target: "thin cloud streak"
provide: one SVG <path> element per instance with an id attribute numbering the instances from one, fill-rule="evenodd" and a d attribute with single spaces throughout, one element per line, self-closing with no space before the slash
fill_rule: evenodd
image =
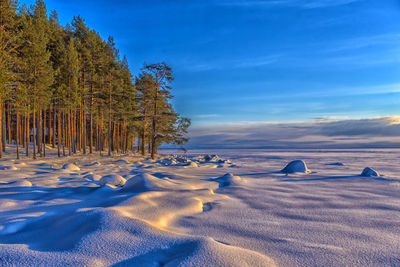
<path id="1" fill-rule="evenodd" d="M 238 59 L 221 62 L 216 61 L 212 62 L 202 62 L 192 63 L 196 60 L 187 60 L 184 64 L 186 70 L 198 72 L 207 71 L 227 70 L 260 67 L 270 65 L 276 63 L 281 56 L 282 55 L 271 55 L 269 56 L 261 57 L 257 58 L 245 59 Z"/>
<path id="2" fill-rule="evenodd" d="M 309 9 L 322 8 L 346 5 L 361 1 L 362 0 L 310 0 L 306 1 L 302 0 L 257 0 L 253 1 L 241 0 L 232 0 L 230 1 L 224 1 L 218 4 L 221 5 L 235 7 L 262 7 L 266 8 L 279 7 L 295 7 L 305 9 Z"/>
<path id="3" fill-rule="evenodd" d="M 185 70 L 193 72 L 218 71 L 241 69 L 247 69 L 259 67 L 264 67 L 269 68 L 273 67 L 288 68 L 300 68 L 309 70 L 318 69 L 332 69 L 336 70 L 361 69 L 392 64 L 396 64 L 400 62 L 400 46 L 398 41 L 400 37 L 400 32 L 359 37 L 335 42 L 328 45 L 325 43 L 318 43 L 303 47 L 305 50 L 302 52 L 297 52 L 302 50 L 295 46 L 290 46 L 286 47 L 287 53 L 275 54 L 266 56 L 220 61 L 212 61 L 206 62 L 194 58 L 183 61 L 181 65 L 185 65 Z M 320 55 L 315 59 L 315 54 Z"/>

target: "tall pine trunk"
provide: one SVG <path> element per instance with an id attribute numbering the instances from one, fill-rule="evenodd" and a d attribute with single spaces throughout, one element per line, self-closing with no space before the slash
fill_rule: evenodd
<path id="1" fill-rule="evenodd" d="M 58 126 L 57 131 L 57 149 L 58 157 L 60 157 L 60 148 L 62 141 L 61 124 L 61 115 L 59 107 L 57 110 L 57 113 L 55 113 L 53 117 L 54 117 L 54 132 L 56 128 L 56 126 L 55 121 L 56 123 L 56 117 L 55 115 L 57 114 L 57 122 Z M 56 112 L 56 108 L 55 110 L 54 108 L 54 112 Z M 54 140 L 53 142 L 55 142 Z"/>
<path id="2" fill-rule="evenodd" d="M 53 123 L 52 140 L 52 145 L 54 149 L 56 142 L 56 113 L 57 115 L 56 110 L 56 106 L 54 106 L 53 111 Z M 61 132 L 58 132 L 58 136 L 60 133 Z M 58 148 L 59 150 L 59 145 Z"/>
<path id="3" fill-rule="evenodd" d="M 5 152 L 6 146 L 6 129 L 5 112 L 5 104 L 3 101 L 2 116 L 2 126 L 3 124 L 2 131 L 2 140 L 1 138 L 2 146 L 2 151 Z"/>
<path id="4" fill-rule="evenodd" d="M 29 157 L 30 138 L 30 120 L 29 109 L 30 107 L 28 105 L 28 111 L 25 112 L 25 143 L 26 141 L 25 149 L 26 157 Z"/>
<path id="5" fill-rule="evenodd" d="M 71 130 L 72 125 L 71 120 L 71 115 L 72 111 L 70 109 L 68 112 L 67 118 L 68 130 L 67 128 L 68 134 L 68 144 L 67 142 L 68 150 L 68 155 L 71 156 L 72 142 L 72 133 L 71 135 L 72 129 Z"/>
<path id="6" fill-rule="evenodd" d="M 34 99 L 33 104 L 33 159 L 36 159 L 36 144 L 37 138 L 36 140 L 37 133 L 36 126 L 37 128 L 36 121 L 36 115 L 35 117 L 36 111 L 36 102 Z"/>
<path id="7" fill-rule="evenodd" d="M 49 114 L 48 123 L 48 135 L 47 142 L 49 145 L 52 144 L 52 135 L 53 131 L 52 124 L 52 108 L 53 110 L 52 104 L 50 104 L 48 114 Z M 54 148 L 54 145 L 51 146 Z"/>
<path id="8" fill-rule="evenodd" d="M 37 135 L 37 141 L 39 156 L 42 157 L 43 157 L 42 144 L 42 113 L 40 107 L 37 112 L 38 127 L 37 130 L 38 134 Z"/>
<path id="9" fill-rule="evenodd" d="M 145 135 L 145 128 L 143 127 L 141 138 L 141 153 L 144 157 L 145 153 L 145 147 L 146 145 L 145 138 L 146 140 Z"/>
<path id="10" fill-rule="evenodd" d="M 82 142 L 83 150 L 83 154 L 86 154 L 86 117 L 85 112 L 82 108 Z"/>
<path id="11" fill-rule="evenodd" d="M 63 150 L 63 156 L 67 155 L 65 153 L 65 146 L 67 138 L 65 125 L 66 124 L 65 121 L 65 110 L 62 114 L 62 124 L 63 128 L 62 130 Z"/>
<path id="12" fill-rule="evenodd" d="M 102 155 L 102 153 L 104 146 L 104 138 L 103 134 L 104 120 L 103 111 L 101 111 L 101 115 L 100 128 L 100 155 Z"/>
<path id="13" fill-rule="evenodd" d="M 43 110 L 43 155 L 45 158 L 46 154 L 46 132 L 47 128 L 46 117 L 46 110 Z"/>
<path id="14" fill-rule="evenodd" d="M 21 158 L 19 156 L 19 136 L 18 136 L 20 124 L 19 112 L 17 112 L 16 117 L 16 145 L 17 159 Z"/>
<path id="15" fill-rule="evenodd" d="M 2 117 L 3 111 L 2 113 L 3 107 L 3 103 L 4 102 L 0 101 L 0 126 L 1 124 L 0 131 L 0 158 L 4 157 L 3 156 L 3 148 L 1 140 L 2 140 L 3 126 L 4 128 Z"/>
<path id="16" fill-rule="evenodd" d="M 9 104 L 7 104 L 7 130 L 8 144 L 11 145 L 12 143 L 12 139 L 11 122 L 11 105 Z"/>
<path id="17" fill-rule="evenodd" d="M 111 100 L 112 100 L 111 93 L 111 83 L 109 86 L 109 117 L 108 134 L 108 155 L 111 156 L 111 147 L 112 149 L 111 144 L 111 109 L 112 105 Z"/>
<path id="18" fill-rule="evenodd" d="M 90 117 L 89 134 L 89 153 L 92 154 L 93 150 L 92 151 L 93 143 L 93 101 L 94 103 L 93 96 L 93 84 L 91 84 L 91 95 L 89 111 L 90 113 Z"/>

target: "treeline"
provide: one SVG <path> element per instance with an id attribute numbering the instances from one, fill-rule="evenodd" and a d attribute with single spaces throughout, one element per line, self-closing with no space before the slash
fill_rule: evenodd
<path id="1" fill-rule="evenodd" d="M 17 0 L 0 0 L 0 158 L 8 144 L 16 144 L 18 159 L 22 149 L 27 157 L 46 156 L 46 145 L 57 147 L 59 156 L 78 152 L 89 153 L 106 151 L 110 156 L 113 152 L 122 153 L 139 151 L 143 154 L 149 152 L 154 159 L 158 147 L 163 143 L 171 143 L 181 145 L 188 140 L 185 135 L 191 120 L 178 116 L 169 101 L 172 97 L 170 92 L 173 76 L 171 68 L 165 63 L 144 65 L 139 75 L 134 78 L 129 69 L 126 57 L 121 58 L 112 37 L 105 42 L 95 30 L 89 28 L 80 16 L 74 17 L 72 23 L 62 27 L 54 10 L 47 16 L 46 6 L 43 0 L 37 0 L 35 5 L 19 7 Z"/>

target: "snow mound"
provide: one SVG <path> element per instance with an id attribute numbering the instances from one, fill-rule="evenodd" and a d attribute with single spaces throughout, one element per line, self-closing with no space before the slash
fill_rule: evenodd
<path id="1" fill-rule="evenodd" d="M 218 178 L 214 179 L 215 182 L 216 180 L 219 184 L 219 188 L 224 187 L 237 184 L 237 183 L 242 181 L 244 180 L 240 177 L 239 176 L 235 176 L 231 173 L 226 173 L 226 174 Z"/>
<path id="2" fill-rule="evenodd" d="M 8 166 L 0 165 L 0 170 L 16 170 L 19 169 L 14 166 Z"/>
<path id="3" fill-rule="evenodd" d="M 32 185 L 32 183 L 30 181 L 26 180 L 21 180 L 17 181 L 10 183 L 14 186 L 27 187 L 31 187 Z"/>
<path id="4" fill-rule="evenodd" d="M 103 177 L 100 175 L 92 174 L 88 174 L 86 175 L 82 178 L 88 179 L 93 181 L 97 181 L 101 179 Z"/>
<path id="5" fill-rule="evenodd" d="M 121 159 L 119 160 L 113 161 L 113 163 L 117 163 L 130 164 L 129 162 L 123 159 Z"/>
<path id="6" fill-rule="evenodd" d="M 203 167 L 208 168 L 212 168 L 210 169 L 217 168 L 218 168 L 219 165 L 211 163 L 206 163 L 202 165 Z"/>
<path id="7" fill-rule="evenodd" d="M 172 189 L 176 187 L 176 185 L 166 180 L 158 178 L 148 173 L 143 173 L 137 175 L 133 177 L 128 180 L 127 181 L 124 186 L 123 189 L 124 190 L 132 192 L 141 192 L 158 190 L 163 189 Z"/>
<path id="8" fill-rule="evenodd" d="M 341 162 L 336 162 L 332 163 L 328 163 L 324 165 L 333 166 L 343 166 L 345 165 Z"/>
<path id="9" fill-rule="evenodd" d="M 101 163 L 96 161 L 96 162 L 91 163 L 87 164 L 83 165 L 87 167 L 93 166 L 97 166 L 102 164 Z"/>
<path id="10" fill-rule="evenodd" d="M 192 162 L 192 161 L 185 166 L 187 167 L 193 167 L 194 168 L 199 167 L 197 163 L 196 162 Z"/>
<path id="11" fill-rule="evenodd" d="M 203 158 L 204 161 L 209 162 L 225 164 L 231 164 L 233 163 L 229 160 L 228 160 L 221 158 L 217 155 L 205 155 Z M 198 160 L 201 161 L 203 160 Z"/>
<path id="12" fill-rule="evenodd" d="M 46 162 L 37 162 L 37 164 L 35 164 L 36 166 L 43 167 L 50 166 L 50 164 Z"/>
<path id="13" fill-rule="evenodd" d="M 181 163 L 189 163 L 190 161 L 188 158 L 181 156 L 177 157 L 176 156 L 176 161 L 180 162 Z"/>
<path id="14" fill-rule="evenodd" d="M 167 165 L 165 166 L 175 165 L 177 164 L 176 160 L 172 158 L 167 158 L 162 160 L 162 164 Z"/>
<path id="15" fill-rule="evenodd" d="M 166 157 L 162 160 L 159 162 L 167 166 L 169 165 L 186 164 L 190 163 L 191 161 L 191 160 L 183 156 L 171 155 Z"/>
<path id="16" fill-rule="evenodd" d="M 122 176 L 116 174 L 112 174 L 110 175 L 106 175 L 102 177 L 99 181 L 100 186 L 104 186 L 107 184 L 115 186 L 119 186 L 123 187 L 126 182 L 126 178 L 125 180 Z"/>
<path id="17" fill-rule="evenodd" d="M 205 161 L 214 162 L 218 162 L 222 159 L 217 155 L 205 155 L 204 158 Z"/>
<path id="18" fill-rule="evenodd" d="M 369 167 L 367 167 L 362 171 L 361 176 L 366 177 L 376 177 L 381 175 L 375 170 Z"/>
<path id="19" fill-rule="evenodd" d="M 127 190 L 133 192 L 141 192 L 154 190 L 159 188 L 157 184 L 157 180 L 159 180 L 159 179 L 152 175 L 147 173 L 143 173 L 135 176 L 128 180 L 125 184 L 123 188 L 125 190 Z"/>
<path id="20" fill-rule="evenodd" d="M 302 160 L 294 160 L 296 161 L 292 161 L 285 166 L 286 167 L 282 169 L 281 172 L 289 174 L 290 173 L 309 173 L 311 172 L 307 167 L 306 163 Z"/>
<path id="21" fill-rule="evenodd" d="M 68 164 L 64 164 L 62 168 L 63 170 L 70 171 L 79 171 L 80 169 L 79 167 L 72 163 L 66 163 Z"/>

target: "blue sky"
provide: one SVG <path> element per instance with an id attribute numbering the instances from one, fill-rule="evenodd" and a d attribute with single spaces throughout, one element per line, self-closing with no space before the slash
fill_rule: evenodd
<path id="1" fill-rule="evenodd" d="M 85 18 L 89 27 L 96 29 L 105 39 L 109 35 L 113 35 L 121 54 L 127 55 L 133 73 L 137 74 L 142 64 L 164 61 L 174 67 L 175 79 L 173 86 L 174 102 L 177 111 L 192 119 L 194 129 L 213 127 L 223 125 L 273 122 L 277 123 L 308 122 L 317 122 L 322 119 L 341 120 L 384 117 L 400 113 L 400 1 L 396 0 L 213 0 L 157 0 L 141 1 L 117 0 L 113 1 L 95 0 L 46 0 L 48 10 L 56 9 L 63 24 L 71 21 L 74 15 L 79 14 Z M 21 1 L 30 4 L 32 0 Z"/>

